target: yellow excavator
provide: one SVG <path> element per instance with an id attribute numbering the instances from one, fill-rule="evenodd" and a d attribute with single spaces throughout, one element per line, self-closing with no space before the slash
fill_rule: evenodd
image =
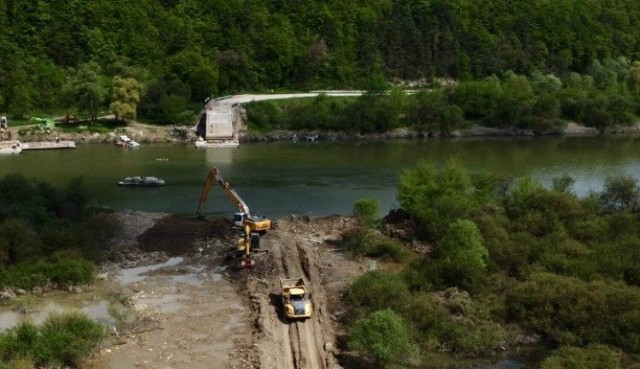
<path id="1" fill-rule="evenodd" d="M 216 182 L 221 185 L 233 203 L 237 206 L 240 211 L 234 214 L 234 226 L 242 229 L 246 226 L 249 226 L 250 231 L 263 233 L 272 228 L 272 221 L 268 218 L 251 215 L 249 208 L 247 205 L 229 183 L 223 179 L 217 167 L 213 166 L 210 170 L 205 180 L 198 204 L 197 214 L 200 214 L 202 206 L 206 200 L 211 186 Z"/>
<path id="2" fill-rule="evenodd" d="M 236 241 L 236 255 L 240 257 L 240 260 L 238 264 L 239 268 L 251 268 L 256 264 L 252 257 L 252 254 L 260 252 L 265 252 L 267 251 L 258 250 L 260 247 L 260 237 L 259 233 L 251 231 L 250 227 L 247 225 L 244 226 L 244 236 Z"/>

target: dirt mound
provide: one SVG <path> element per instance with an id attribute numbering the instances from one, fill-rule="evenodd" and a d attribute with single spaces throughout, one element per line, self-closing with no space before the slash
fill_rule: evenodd
<path id="1" fill-rule="evenodd" d="M 150 228 L 137 238 L 139 248 L 145 251 L 161 251 L 166 253 L 170 256 L 179 256 L 189 255 L 195 252 L 201 251 L 203 241 L 206 245 L 207 240 L 216 240 L 221 244 L 226 243 L 231 246 L 231 240 L 235 239 L 232 229 L 231 221 L 224 218 L 218 218 L 206 219 L 202 217 L 190 217 L 174 215 L 170 215 L 157 221 L 154 226 Z"/>

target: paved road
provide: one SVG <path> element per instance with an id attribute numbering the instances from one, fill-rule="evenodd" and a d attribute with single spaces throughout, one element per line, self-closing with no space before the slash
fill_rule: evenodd
<path id="1" fill-rule="evenodd" d="M 227 113 L 238 114 L 234 106 L 255 101 L 260 101 L 284 99 L 297 98 L 311 98 L 323 94 L 329 96 L 362 96 L 367 91 L 340 91 L 332 90 L 330 91 L 313 91 L 306 93 L 272 94 L 248 94 L 224 96 L 208 100 L 204 108 L 200 113 L 193 128 L 195 132 L 200 132 L 199 135 L 202 134 L 204 127 L 198 129 L 198 125 L 205 110 L 206 109 L 218 113 Z M 240 127 L 234 124 L 235 137 L 237 137 Z M 233 118 L 234 123 L 237 118 Z"/>
<path id="2" fill-rule="evenodd" d="M 328 96 L 360 96 L 366 92 L 364 91 L 314 91 L 306 93 L 274 94 L 248 94 L 227 96 L 209 100 L 206 105 L 208 108 L 215 109 L 221 108 L 227 110 L 229 105 L 246 103 L 254 101 L 259 101 L 283 99 L 298 98 L 306 98 L 315 97 L 321 94 L 324 94 Z"/>

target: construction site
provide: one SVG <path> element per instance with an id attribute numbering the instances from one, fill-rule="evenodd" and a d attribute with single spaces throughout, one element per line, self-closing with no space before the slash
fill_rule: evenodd
<path id="1" fill-rule="evenodd" d="M 340 303 L 342 295 L 352 281 L 367 270 L 363 263 L 351 260 L 336 248 L 343 234 L 356 225 L 353 218 L 341 216 L 315 218 L 292 216 L 276 220 L 252 218 L 247 205 L 214 166 L 205 180 L 199 202 L 199 208 L 205 202 L 209 191 L 224 189 L 240 211 L 234 217 L 210 218 L 198 215 L 192 217 L 138 212 L 124 212 L 117 214 L 125 229 L 110 257 L 111 265 L 105 267 L 105 279 L 117 281 L 119 292 L 146 323 L 140 328 L 117 335 L 116 343 L 105 348 L 92 364 L 91 368 L 221 368 L 325 369 L 343 367 L 341 362 L 352 360 L 339 349 L 343 334 L 341 320 L 345 311 Z M 132 279 L 121 278 L 135 268 L 145 272 Z"/>

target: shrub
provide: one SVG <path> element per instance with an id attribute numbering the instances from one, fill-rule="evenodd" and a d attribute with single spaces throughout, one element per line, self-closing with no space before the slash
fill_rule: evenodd
<path id="1" fill-rule="evenodd" d="M 88 284 L 94 281 L 94 267 L 90 262 L 83 259 L 77 259 L 73 260 L 61 260 L 51 264 L 51 267 L 49 277 L 51 281 L 61 285 L 69 285 Z"/>
<path id="2" fill-rule="evenodd" d="M 104 327 L 80 313 L 62 313 L 49 316 L 42 326 L 38 327 L 30 323 L 25 322 L 14 328 L 0 333 L 0 358 L 4 362 L 12 362 L 16 364 L 26 365 L 33 363 L 39 367 L 49 367 L 68 366 L 74 368 L 79 368 L 84 359 L 96 349 L 106 334 Z"/>
<path id="3" fill-rule="evenodd" d="M 356 255 L 365 255 L 369 247 L 370 233 L 369 229 L 361 228 L 356 228 L 356 229 L 349 231 L 344 234 L 342 239 L 340 243 L 343 248 L 348 251 Z"/>
<path id="4" fill-rule="evenodd" d="M 575 278 L 542 273 L 532 275 L 530 279 L 513 287 L 507 291 L 506 300 L 507 313 L 510 319 L 518 322 L 527 328 L 532 329 L 561 344 L 595 344 L 599 343 L 612 345 L 634 353 L 640 352 L 640 290 L 635 287 L 630 287 L 620 282 L 601 281 L 585 282 Z"/>
<path id="5" fill-rule="evenodd" d="M 81 313 L 65 313 L 50 315 L 40 329 L 41 338 L 39 346 L 40 351 L 37 356 L 40 362 L 57 363 L 74 367 L 79 367 L 82 362 L 100 343 L 105 336 L 105 328 Z"/>
<path id="6" fill-rule="evenodd" d="M 557 350 L 551 355 L 545 359 L 541 365 L 541 369 L 600 369 L 604 368 L 611 369 L 622 369 L 621 356 L 620 352 L 608 346 L 602 345 L 590 345 L 583 348 L 567 346 L 561 348 Z"/>
<path id="7" fill-rule="evenodd" d="M 6 364 L 7 365 L 0 363 L 0 369 L 34 369 L 36 368 L 35 364 L 33 360 L 29 358 L 15 358 L 11 360 Z"/>
<path id="8" fill-rule="evenodd" d="M 483 243 L 483 238 L 476 225 L 472 221 L 466 220 L 459 220 L 452 224 L 443 239 L 438 243 L 434 253 L 434 263 L 438 264 L 437 270 L 441 273 L 440 277 L 447 286 L 458 286 L 467 289 L 472 289 L 478 285 L 484 274 L 487 263 L 488 256 L 488 252 Z"/>
<path id="9" fill-rule="evenodd" d="M 353 308 L 355 318 L 365 316 L 374 311 L 390 308 L 399 311 L 409 300 L 410 294 L 407 286 L 400 276 L 396 274 L 391 274 L 379 271 L 372 271 L 362 276 L 355 281 L 350 288 L 348 297 L 349 305 Z"/>
<path id="10" fill-rule="evenodd" d="M 441 172 L 436 172 L 434 167 L 424 162 L 412 169 L 406 170 L 401 174 L 397 197 L 401 207 L 414 217 L 417 221 L 421 237 L 436 240 L 441 238 L 447 230 L 451 223 L 467 215 L 476 205 L 478 201 L 471 179 L 464 169 L 454 161 L 450 161 Z"/>
<path id="11" fill-rule="evenodd" d="M 23 263 L 0 272 L 0 276 L 5 274 L 6 278 L 0 279 L 0 287 L 11 287 L 16 288 L 31 289 L 37 286 L 42 286 L 49 282 L 53 282 L 63 286 L 92 283 L 94 279 L 94 266 L 86 260 L 79 258 L 77 259 L 64 259 L 52 261 L 45 261 L 41 260 L 34 263 Z"/>
<path id="12" fill-rule="evenodd" d="M 407 259 L 410 254 L 408 250 L 400 243 L 396 241 L 388 239 L 380 239 L 372 241 L 366 249 L 366 255 L 370 257 L 383 258 L 387 258 L 391 259 L 395 261 L 403 261 Z"/>
<path id="13" fill-rule="evenodd" d="M 438 351 L 449 350 L 462 355 L 476 355 L 488 352 L 503 344 L 507 334 L 502 326 L 488 318 L 488 314 L 482 309 L 480 304 L 471 299 L 468 293 L 453 288 L 441 293 L 420 293 L 411 298 L 409 302 L 403 308 L 402 312 L 407 322 L 410 322 L 412 328 L 422 345 L 429 349 Z"/>
<path id="14" fill-rule="evenodd" d="M 372 358 L 379 364 L 385 365 L 393 363 L 405 363 L 410 362 L 417 352 L 417 348 L 412 342 L 412 337 L 408 328 L 403 318 L 392 310 L 387 309 L 377 311 L 368 316 L 357 321 L 349 331 L 349 344 L 350 348 L 359 351 L 367 356 Z"/>
<path id="15" fill-rule="evenodd" d="M 361 199 L 355 202 L 353 206 L 353 211 L 354 215 L 361 223 L 363 225 L 370 228 L 374 227 L 378 219 L 379 209 L 380 211 L 380 205 L 377 199 L 367 198 L 369 199 Z"/>

